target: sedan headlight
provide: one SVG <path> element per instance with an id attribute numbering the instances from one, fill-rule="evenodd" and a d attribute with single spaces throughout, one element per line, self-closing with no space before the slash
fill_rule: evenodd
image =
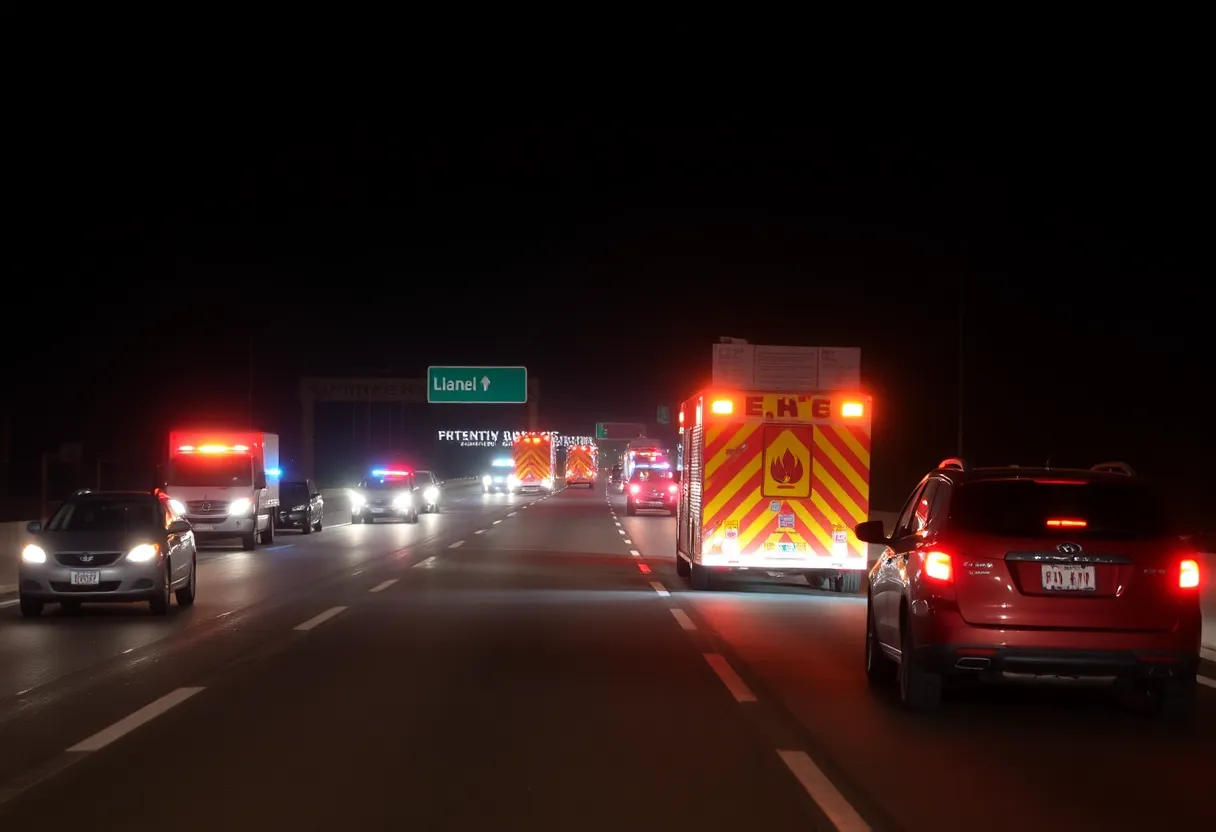
<path id="1" fill-rule="evenodd" d="M 483 485 L 490 485 L 492 481 L 491 475 L 484 475 L 482 479 Z"/>
<path id="2" fill-rule="evenodd" d="M 45 551 L 40 547 L 33 544 L 29 544 L 22 550 L 22 559 L 25 563 L 36 564 L 41 564 L 46 562 L 47 558 Z"/>
<path id="3" fill-rule="evenodd" d="M 551 489 L 553 486 L 553 480 L 550 478 L 543 478 L 541 484 L 543 489 Z"/>
<path id="4" fill-rule="evenodd" d="M 438 489 L 432 486 L 427 488 L 424 492 L 424 498 L 428 503 L 433 504 L 438 502 L 439 494 Z"/>
<path id="5" fill-rule="evenodd" d="M 169 503 L 170 507 L 174 513 L 180 516 L 184 516 L 186 513 L 186 508 L 180 501 L 170 498 Z"/>
<path id="6" fill-rule="evenodd" d="M 519 486 L 521 481 L 515 474 L 510 474 L 507 479 L 508 486 L 513 488 Z"/>
<path id="7" fill-rule="evenodd" d="M 365 498 L 357 492 L 351 491 L 349 494 L 351 509 L 357 512 L 365 503 Z"/>
<path id="8" fill-rule="evenodd" d="M 144 563 L 155 559 L 159 554 L 159 545 L 155 544 L 141 544 L 133 548 L 127 555 L 127 560 L 136 563 Z"/>
<path id="9" fill-rule="evenodd" d="M 248 514 L 252 507 L 252 503 L 250 499 L 246 498 L 241 498 L 231 502 L 229 506 L 229 516 L 242 516 Z"/>
<path id="10" fill-rule="evenodd" d="M 394 498 L 393 503 L 393 507 L 400 509 L 410 508 L 412 504 L 412 494 L 402 494 Z"/>

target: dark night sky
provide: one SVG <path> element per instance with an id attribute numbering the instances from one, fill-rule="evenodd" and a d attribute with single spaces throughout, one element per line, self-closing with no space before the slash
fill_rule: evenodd
<path id="1" fill-rule="evenodd" d="M 28 286 L 28 314 L 7 315 L 4 354 L 22 394 L 11 406 L 14 455 L 9 492 L 29 493 L 29 460 L 65 439 L 84 437 L 99 449 L 160 442 L 166 425 L 198 413 L 245 418 L 250 332 L 257 343 L 258 419 L 290 435 L 299 417 L 293 396 L 299 375 L 391 373 L 418 377 L 428 363 L 525 364 L 542 383 L 544 418 L 572 430 L 606 418 L 649 420 L 656 404 L 674 404 L 708 376 L 710 344 L 722 334 L 764 343 L 862 346 L 864 379 L 876 396 L 874 503 L 881 508 L 899 500 L 924 470 L 955 449 L 959 289 L 965 287 L 965 441 L 969 458 L 992 463 L 1124 459 L 1164 484 L 1188 522 L 1204 522 L 1216 495 L 1202 469 L 1212 455 L 1208 392 L 1213 376 L 1206 238 L 1209 194 L 1196 131 L 1183 121 L 1155 121 L 1152 131 L 1122 123 L 1017 122 L 1010 117 L 930 130 L 822 130 L 753 124 L 667 129 L 578 124 L 510 129 L 478 124 L 425 129 L 326 123 L 163 124 L 157 129 L 117 128 L 84 145 L 62 130 L 32 135 L 11 195 L 20 209 L 9 257 L 15 286 Z"/>

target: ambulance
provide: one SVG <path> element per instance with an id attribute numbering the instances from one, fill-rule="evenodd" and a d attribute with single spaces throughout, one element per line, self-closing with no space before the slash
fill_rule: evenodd
<path id="1" fill-rule="evenodd" d="M 553 479 L 556 466 L 555 449 L 552 438 L 549 434 L 540 432 L 525 432 L 516 437 L 513 444 L 514 472 L 508 477 L 509 489 L 512 493 L 535 493 L 552 491 L 554 486 Z"/>
<path id="2" fill-rule="evenodd" d="M 710 589 L 727 573 L 751 571 L 763 574 L 802 575 L 816 588 L 824 579 L 835 592 L 858 593 L 868 566 L 867 547 L 853 535 L 852 528 L 868 518 L 872 398 L 853 391 L 762 391 L 713 388 L 700 392 L 682 404 L 679 414 L 684 450 L 684 467 L 678 513 L 676 569 L 696 589 Z"/>
<path id="3" fill-rule="evenodd" d="M 258 431 L 200 430 L 171 430 L 169 437 L 169 457 L 165 472 L 163 489 L 169 497 L 174 508 L 190 522 L 197 542 L 226 538 L 240 538 L 244 550 L 254 549 L 257 543 L 270 544 L 274 539 L 274 520 L 279 504 L 279 440 L 277 435 Z"/>
<path id="4" fill-rule="evenodd" d="M 572 445 L 567 448 L 565 479 L 566 486 L 579 485 L 585 484 L 588 488 L 594 487 L 598 476 L 598 452 L 595 445 Z"/>

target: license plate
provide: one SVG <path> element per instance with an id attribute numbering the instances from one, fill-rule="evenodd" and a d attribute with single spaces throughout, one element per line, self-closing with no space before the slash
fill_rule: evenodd
<path id="1" fill-rule="evenodd" d="M 1070 592 L 1091 592 L 1096 591 L 1096 578 L 1095 567 L 1078 565 L 1042 565 L 1042 586 L 1047 591 Z"/>
<path id="2" fill-rule="evenodd" d="M 196 531 L 200 531 L 205 532 L 214 531 L 214 525 L 210 524 L 192 524 L 192 529 Z"/>
<path id="3" fill-rule="evenodd" d="M 94 572 L 72 572 L 70 576 L 70 584 L 76 586 L 82 586 L 99 585 L 100 572 L 92 571 Z"/>

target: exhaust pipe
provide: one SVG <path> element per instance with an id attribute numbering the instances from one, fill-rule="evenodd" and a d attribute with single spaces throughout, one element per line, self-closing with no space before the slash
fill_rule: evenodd
<path id="1" fill-rule="evenodd" d="M 992 661 L 988 658 L 984 657 L 965 657 L 958 660 L 956 664 L 956 669 L 977 671 L 987 669 Z"/>

